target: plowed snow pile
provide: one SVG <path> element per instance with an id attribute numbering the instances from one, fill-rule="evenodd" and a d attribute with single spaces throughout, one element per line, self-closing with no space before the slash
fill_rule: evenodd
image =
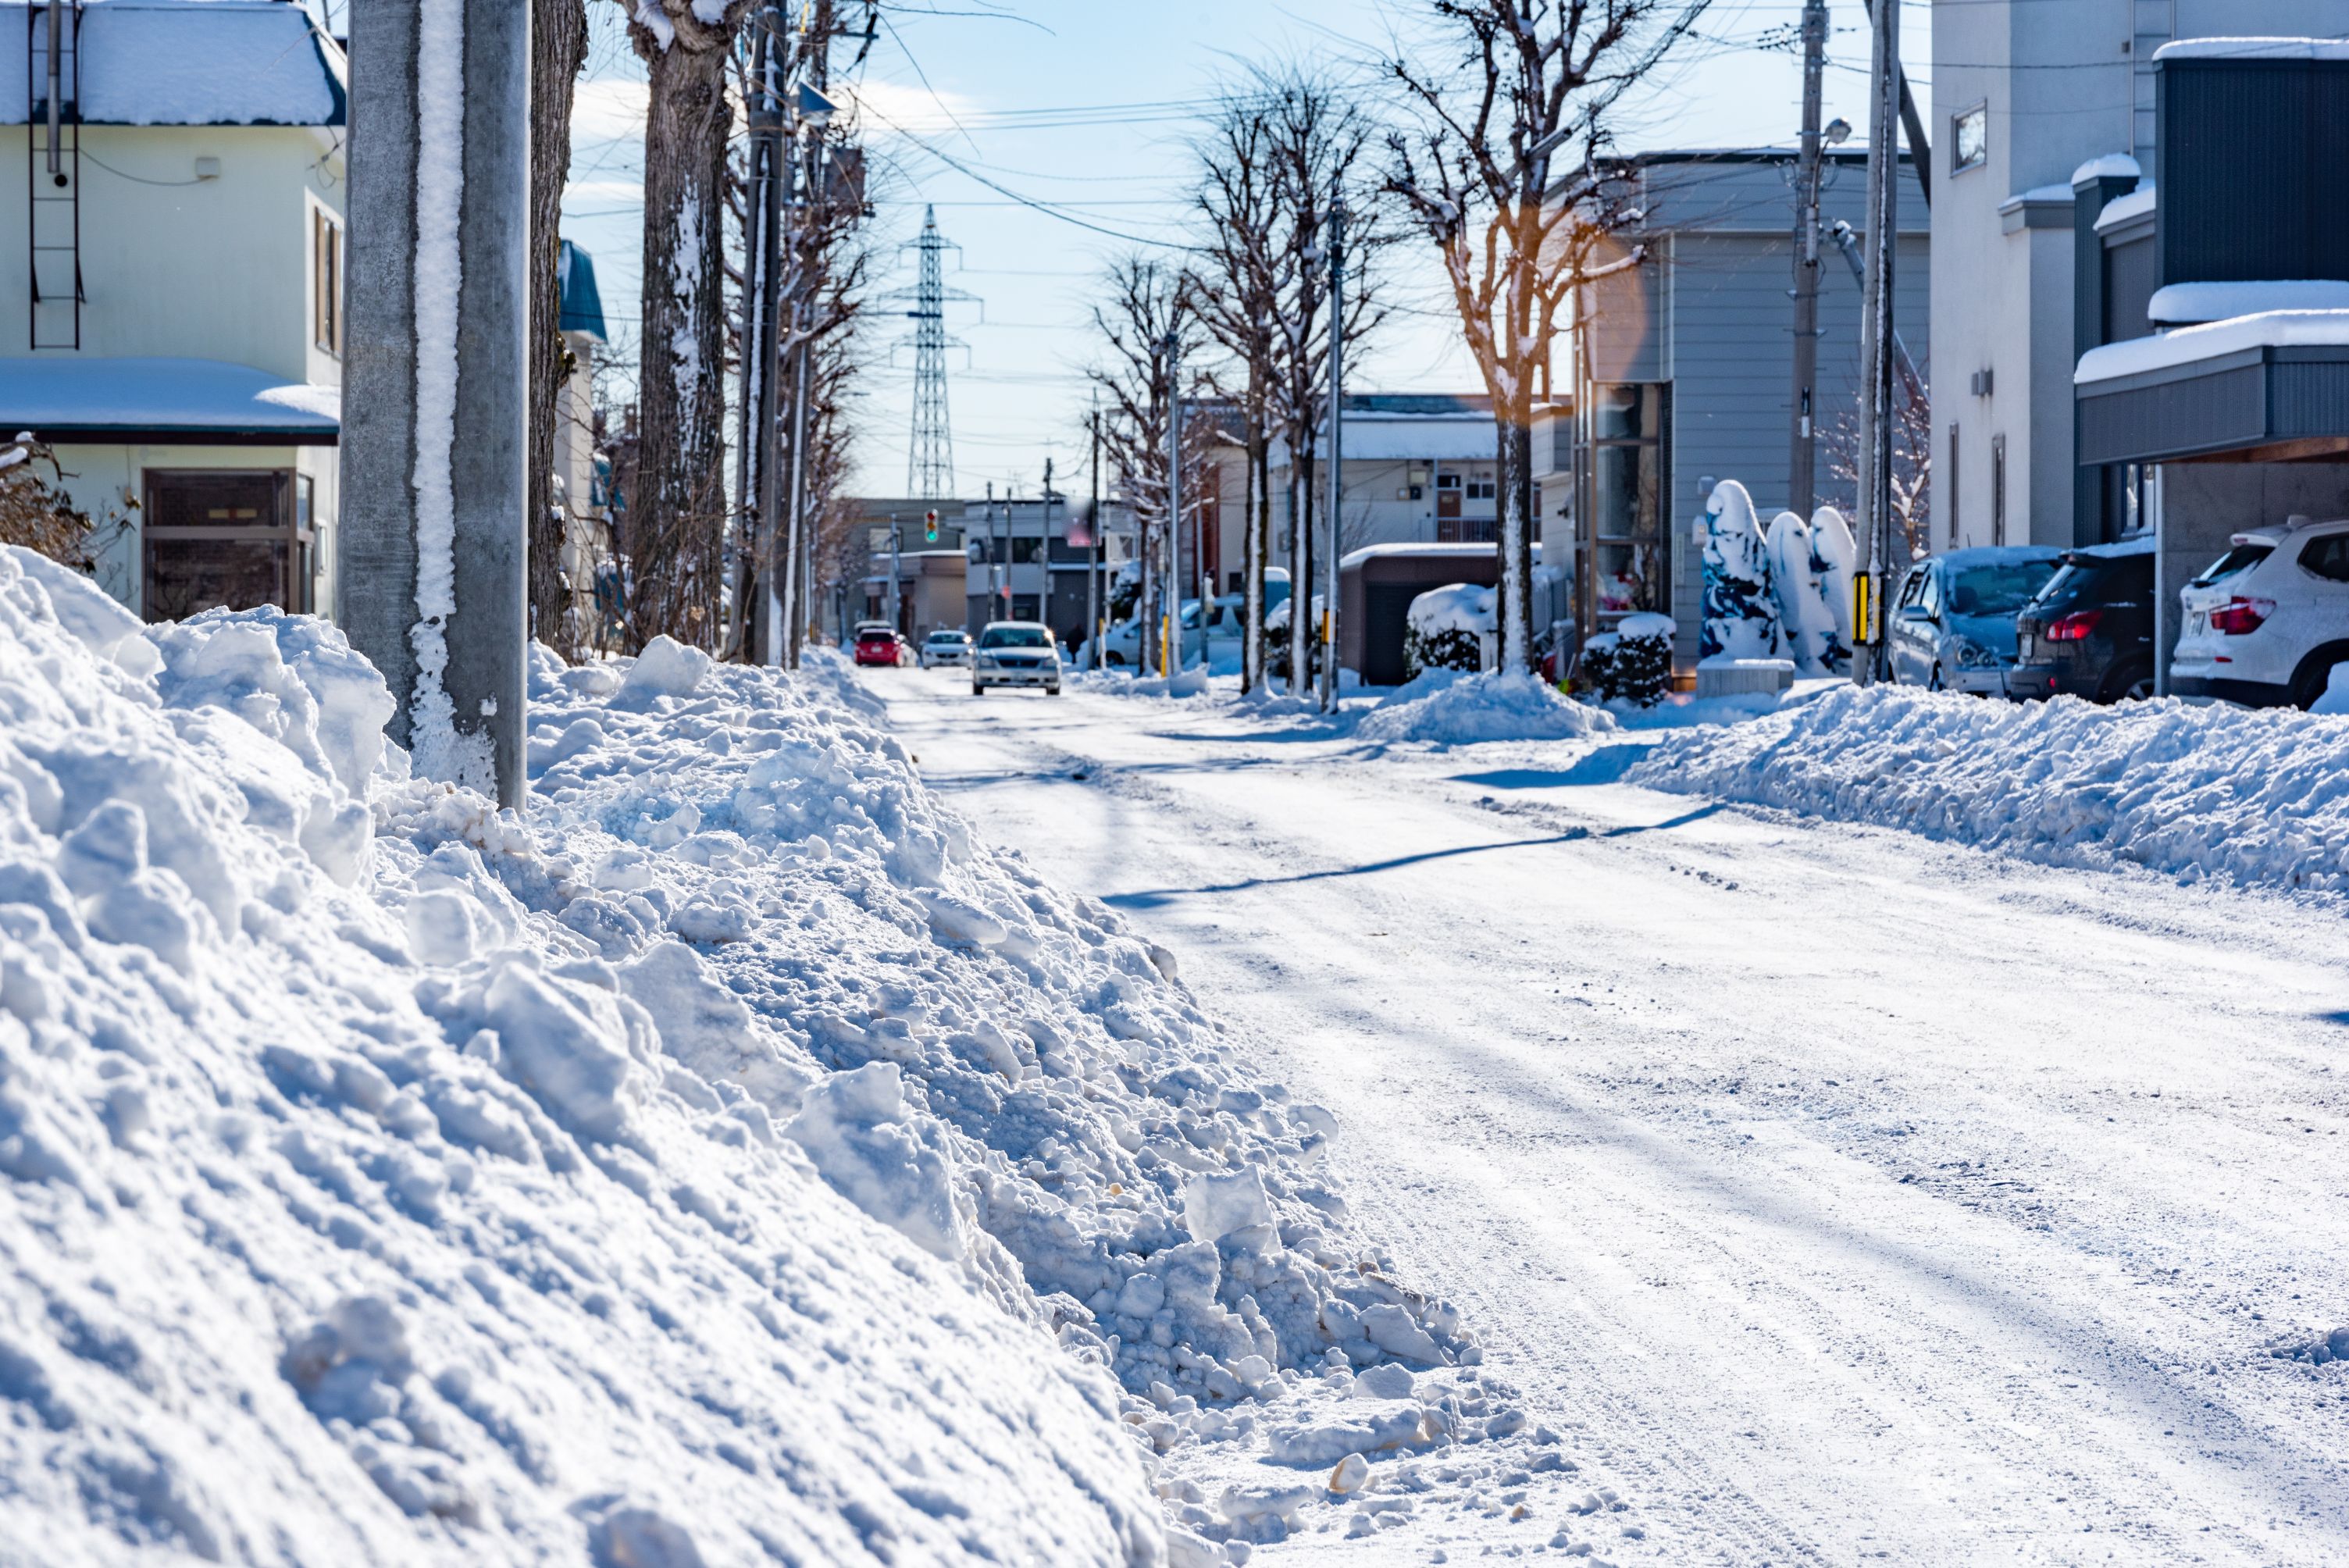
<path id="1" fill-rule="evenodd" d="M 1330 1465 L 1506 1439 L 1524 1423 L 1449 1312 L 1389 1281 L 1316 1174 L 1331 1119 L 1257 1081 L 1154 952 L 1099 905 L 1058 895 L 934 803 L 896 742 L 867 727 L 837 665 L 786 678 L 658 643 L 633 665 L 534 671 L 530 815 L 415 779 L 379 731 L 390 706 L 374 672 L 323 624 L 260 611 L 144 629 L 86 583 L 20 552 L 0 550 L 0 1563 L 117 1563 L 137 1553 L 274 1563 L 1127 1563 L 1231 1561 L 1294 1527 Z M 1311 1471 L 1208 1497 L 1181 1472 L 1210 1450 Z"/>
<path id="2" fill-rule="evenodd" d="M 1875 822 L 2061 864 L 2103 868 L 2129 863 L 2189 880 L 2212 877 L 2247 885 L 2349 892 L 2349 719 L 2160 700 L 2100 707 L 2070 698 L 2011 705 L 1903 687 L 1840 687 L 1802 706 L 1730 727 L 1682 731 L 1661 739 L 1624 778 L 1650 788 L 1761 803 L 1840 820 Z"/>

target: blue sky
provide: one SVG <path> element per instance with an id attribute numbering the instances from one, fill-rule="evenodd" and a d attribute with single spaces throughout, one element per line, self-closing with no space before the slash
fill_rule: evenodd
<path id="1" fill-rule="evenodd" d="M 977 496 L 987 480 L 1034 494 L 1049 454 L 1063 485 L 1082 482 L 1085 366 L 1095 353 L 1087 314 L 1100 270 L 1131 244 L 1015 201 L 1021 198 L 1141 241 L 1183 238 L 1190 139 L 1201 130 L 1200 107 L 1249 60 L 1290 57 L 1320 66 L 1377 104 L 1387 101 L 1376 61 L 1425 44 L 1419 0 L 940 0 L 930 9 L 893 5 L 863 77 L 876 216 L 869 230 L 884 288 L 911 286 L 912 253 L 898 251 L 934 202 L 943 232 L 960 245 L 961 272 L 948 282 L 985 299 L 948 312 L 970 355 L 952 356 L 949 394 L 961 493 Z M 1717 0 L 1694 42 L 1620 124 L 1626 147 L 1791 145 L 1799 117 L 1799 58 L 1766 44 L 1797 19 L 1795 0 Z M 591 0 L 592 51 L 577 113 L 565 232 L 594 255 L 615 334 L 633 331 L 639 266 L 643 79 L 615 0 Z M 1476 389 L 1423 255 L 1407 248 L 1394 286 L 1407 309 L 1349 375 L 1363 389 Z M 901 326 L 877 304 L 864 325 L 858 490 L 895 495 L 904 489 L 911 387 L 910 354 L 890 350 Z M 1836 0 L 1826 108 L 1866 129 L 1867 22 L 1857 0 Z M 1906 0 L 1903 45 L 1924 98 L 1930 6 Z"/>

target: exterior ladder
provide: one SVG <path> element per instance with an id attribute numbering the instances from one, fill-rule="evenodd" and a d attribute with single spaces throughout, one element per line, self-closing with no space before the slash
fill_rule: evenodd
<path id="1" fill-rule="evenodd" d="M 80 253 L 79 209 L 80 0 L 49 0 L 27 5 L 28 136 L 27 224 L 30 299 L 28 331 L 30 349 L 77 351 L 81 347 L 81 316 L 86 299 Z"/>

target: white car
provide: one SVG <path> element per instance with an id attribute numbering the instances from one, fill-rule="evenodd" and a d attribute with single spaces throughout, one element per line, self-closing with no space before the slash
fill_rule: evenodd
<path id="1" fill-rule="evenodd" d="M 1053 696 L 1061 694 L 1061 654 L 1051 629 L 1040 623 L 1007 621 L 988 624 L 981 634 L 972 657 L 972 692 L 977 696 L 996 686 L 1019 686 L 1040 687 Z"/>
<path id="2" fill-rule="evenodd" d="M 2255 529 L 2233 535 L 2227 552 L 2179 591 L 2184 620 L 2170 667 L 2170 691 L 2176 696 L 2217 697 L 2249 706 L 2309 707 L 2324 693 L 2333 665 L 2349 661 L 2349 519 Z"/>
<path id="3" fill-rule="evenodd" d="M 970 663 L 972 655 L 972 640 L 967 633 L 958 628 L 940 628 L 930 632 L 919 649 L 919 665 L 925 669 L 945 665 L 965 666 Z"/>

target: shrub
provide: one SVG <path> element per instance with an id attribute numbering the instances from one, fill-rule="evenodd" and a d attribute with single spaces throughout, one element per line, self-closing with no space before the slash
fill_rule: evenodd
<path id="1" fill-rule="evenodd" d="M 1579 683 L 1601 701 L 1623 701 L 1646 708 L 1661 702 L 1669 690 L 1671 672 L 1673 624 L 1665 616 L 1651 614 L 1627 615 L 1615 632 L 1598 634 L 1585 644 L 1577 665 Z"/>
<path id="2" fill-rule="evenodd" d="M 1415 680 L 1427 670 L 1439 668 L 1476 674 L 1484 667 L 1484 639 L 1495 631 L 1495 590 L 1468 584 L 1450 584 L 1418 595 L 1408 607 L 1404 646 L 1407 680 Z"/>

